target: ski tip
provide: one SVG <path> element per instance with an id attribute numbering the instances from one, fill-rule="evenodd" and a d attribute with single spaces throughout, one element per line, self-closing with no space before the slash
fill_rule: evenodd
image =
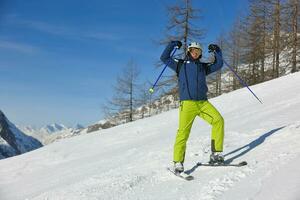
<path id="1" fill-rule="evenodd" d="M 181 173 L 174 172 L 171 168 L 167 167 L 169 168 L 166 169 L 176 176 L 184 180 L 189 181 L 194 180 L 194 177 L 183 172 Z"/>
<path id="2" fill-rule="evenodd" d="M 184 178 L 186 179 L 185 180 L 189 181 L 194 180 L 194 177 L 192 176 L 188 176 Z"/>
<path id="3" fill-rule="evenodd" d="M 239 163 L 240 166 L 244 166 L 248 164 L 246 161 L 243 161 Z"/>

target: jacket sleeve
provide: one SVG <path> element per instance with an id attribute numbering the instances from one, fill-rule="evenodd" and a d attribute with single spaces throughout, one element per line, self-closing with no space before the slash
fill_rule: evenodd
<path id="1" fill-rule="evenodd" d="M 207 71 L 207 75 L 215 72 L 219 70 L 223 67 L 223 62 L 222 53 L 221 51 L 216 53 L 215 54 L 215 62 L 212 64 L 210 64 L 206 67 L 208 67 Z"/>
<path id="2" fill-rule="evenodd" d="M 163 52 L 160 58 L 163 63 L 167 65 L 174 71 L 176 72 L 176 71 L 178 60 L 170 57 L 171 52 L 172 52 L 176 45 L 177 44 L 175 44 L 171 42 L 172 43 L 169 43 Z"/>

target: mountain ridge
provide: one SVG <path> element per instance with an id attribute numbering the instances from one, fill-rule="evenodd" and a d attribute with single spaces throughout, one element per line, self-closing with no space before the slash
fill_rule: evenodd
<path id="1" fill-rule="evenodd" d="M 13 156 L 18 155 L 34 150 L 43 146 L 41 142 L 35 138 L 27 135 L 17 128 L 14 124 L 9 121 L 1 110 L 0 111 L 0 139 L 1 137 L 0 146 L 0 153 L 2 158 L 5 158 Z"/>

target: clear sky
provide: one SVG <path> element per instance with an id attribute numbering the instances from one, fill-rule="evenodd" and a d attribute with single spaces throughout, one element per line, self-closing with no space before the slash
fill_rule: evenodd
<path id="1" fill-rule="evenodd" d="M 176 2 L 171 0 L 111 0 L 107 1 L 95 0 L 51 0 L 47 1 L 39 0 L 0 0 L 0 108 L 13 123 L 20 125 L 33 125 L 37 127 L 52 123 L 62 123 L 68 126 L 72 126 L 78 123 L 85 125 L 91 124 L 102 119 L 101 106 L 113 93 L 112 86 L 122 67 L 126 66 L 130 59 L 134 60 L 141 70 L 140 79 L 154 81 L 162 69 L 155 69 L 155 64 L 158 60 L 164 47 L 158 45 L 152 41 L 164 38 L 164 34 L 168 19 L 166 8 Z M 205 38 L 202 42 L 204 47 L 214 42 L 219 35 L 231 27 L 236 17 L 247 9 L 248 0 L 194 0 L 192 5 L 201 9 L 203 18 L 197 22 L 199 27 L 207 29 Z"/>

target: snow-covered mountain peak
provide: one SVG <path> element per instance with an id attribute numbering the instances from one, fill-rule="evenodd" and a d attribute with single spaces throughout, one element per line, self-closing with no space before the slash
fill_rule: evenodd
<path id="1" fill-rule="evenodd" d="M 78 123 L 78 125 L 77 123 L 74 127 L 75 130 L 83 129 L 86 128 L 82 125 Z"/>
<path id="2" fill-rule="evenodd" d="M 33 137 L 27 135 L 17 128 L 13 123 L 9 121 L 2 111 L 0 109 L 0 159 L 17 155 L 33 150 L 42 146 L 43 146 L 40 141 L 39 141 Z"/>
<path id="3" fill-rule="evenodd" d="M 50 124 L 42 127 L 40 128 L 36 128 L 32 126 L 18 126 L 18 128 L 22 130 L 25 133 L 39 139 L 44 145 L 46 145 L 55 141 L 68 137 L 72 137 L 72 136 L 80 134 L 80 133 L 84 128 L 85 127 L 79 124 L 75 125 L 72 129 L 62 124 L 54 123 L 55 124 Z"/>
<path id="4" fill-rule="evenodd" d="M 65 130 L 69 129 L 65 126 L 61 124 L 54 123 L 54 124 L 47 125 L 43 127 L 39 130 L 42 130 L 40 131 L 44 133 L 48 133 L 50 134 Z"/>

